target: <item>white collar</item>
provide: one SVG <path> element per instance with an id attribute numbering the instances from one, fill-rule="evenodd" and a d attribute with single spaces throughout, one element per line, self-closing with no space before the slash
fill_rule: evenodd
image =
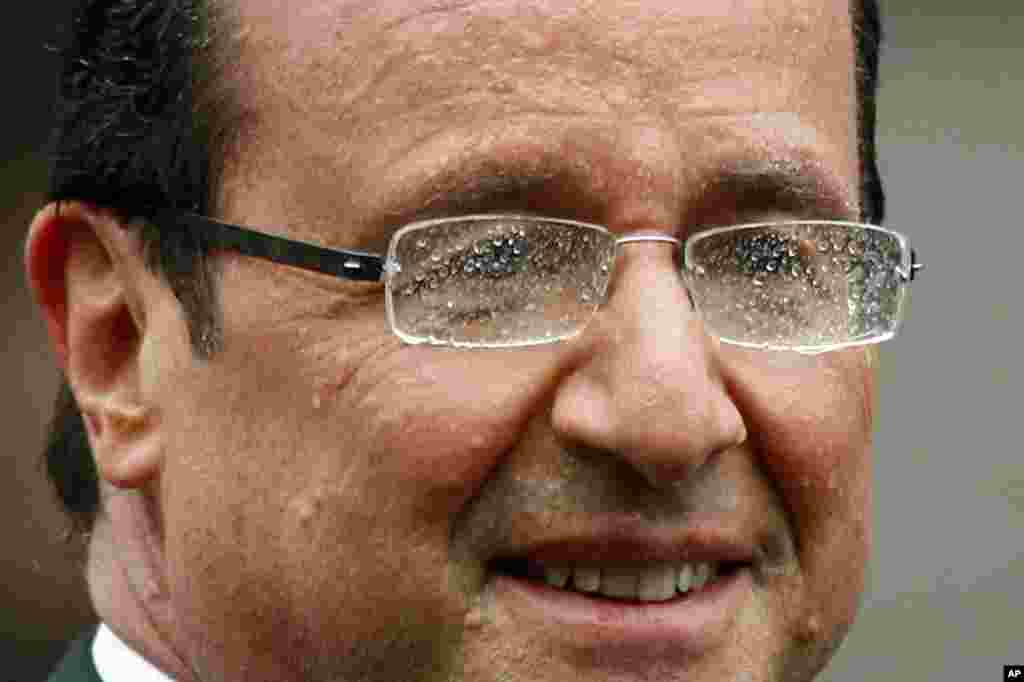
<path id="1" fill-rule="evenodd" d="M 101 624 L 92 645 L 92 654 L 95 668 L 103 682 L 173 682 L 170 678 L 117 637 L 105 624 Z"/>

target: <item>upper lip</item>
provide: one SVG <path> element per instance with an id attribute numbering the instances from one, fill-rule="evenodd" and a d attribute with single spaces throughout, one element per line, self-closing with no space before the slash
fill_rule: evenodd
<path id="1" fill-rule="evenodd" d="M 503 548 L 495 554 L 494 560 L 522 559 L 538 563 L 602 562 L 615 563 L 667 562 L 705 562 L 752 563 L 758 555 L 756 544 L 721 526 L 693 525 L 672 529 L 621 521 L 616 519 L 604 524 L 600 527 L 565 535 L 546 537 L 511 547 Z"/>

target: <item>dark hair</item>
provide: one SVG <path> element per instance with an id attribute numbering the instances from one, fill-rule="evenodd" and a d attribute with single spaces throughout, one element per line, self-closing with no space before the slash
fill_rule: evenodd
<path id="1" fill-rule="evenodd" d="M 50 201 L 85 200 L 116 209 L 124 220 L 138 227 L 149 266 L 163 276 L 182 305 L 188 324 L 191 343 L 198 357 L 208 358 L 216 352 L 220 339 L 215 289 L 203 235 L 190 229 L 158 230 L 150 219 L 161 209 L 173 208 L 208 215 L 212 212 L 217 169 L 229 149 L 237 107 L 223 72 L 230 62 L 230 42 L 219 38 L 231 18 L 225 13 L 213 14 L 210 0 L 77 0 L 59 50 L 62 64 L 58 79 L 56 122 L 52 142 Z M 45 452 L 46 471 L 77 531 L 90 531 L 99 507 L 98 479 L 82 418 L 66 379 L 60 387 Z"/>
<path id="2" fill-rule="evenodd" d="M 880 225 L 885 219 L 885 198 L 882 180 L 877 166 L 876 137 L 877 114 L 876 97 L 878 88 L 880 51 L 883 35 L 878 0 L 853 0 L 853 24 L 855 35 L 857 74 L 856 82 L 858 102 L 859 148 L 862 221 Z"/>
<path id="3" fill-rule="evenodd" d="M 198 357 L 210 358 L 220 345 L 216 290 L 203 234 L 186 229 L 157 230 L 150 220 L 160 209 L 173 208 L 211 216 L 218 168 L 230 146 L 236 104 L 222 75 L 231 45 L 217 37 L 230 19 L 225 15 L 211 16 L 210 0 L 78 0 L 62 49 L 50 193 L 51 201 L 78 199 L 117 209 L 123 219 L 138 226 L 149 266 L 165 278 L 186 313 L 192 346 Z M 98 480 L 83 421 L 66 380 L 61 387 L 45 452 L 46 470 L 77 530 L 88 533 L 94 522 L 100 503 Z M 875 158 L 875 107 L 881 27 L 877 0 L 854 0 L 853 15 L 857 56 L 857 84 L 863 221 L 882 222 L 885 200 Z"/>

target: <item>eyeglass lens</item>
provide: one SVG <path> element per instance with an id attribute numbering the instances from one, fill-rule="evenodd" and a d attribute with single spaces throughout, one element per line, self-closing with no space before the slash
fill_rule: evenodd
<path id="1" fill-rule="evenodd" d="M 685 258 L 691 292 L 705 324 L 726 343 L 812 352 L 885 339 L 893 336 L 899 321 L 905 286 L 899 270 L 905 267 L 905 249 L 898 235 L 868 226 L 816 222 L 739 227 L 695 236 L 687 245 Z"/>
<path id="2" fill-rule="evenodd" d="M 606 295 L 616 250 L 616 235 L 601 228 L 580 223 L 534 218 L 478 217 L 432 221 L 397 233 L 387 260 L 398 265 L 388 281 L 387 312 L 395 332 L 407 342 L 479 347 L 525 346 L 556 341 L 574 336 L 590 321 Z M 904 287 L 898 271 L 904 261 L 904 246 L 896 234 L 864 226 L 811 222 L 736 227 L 699 234 L 687 241 L 684 263 L 688 288 L 709 332 L 730 343 L 813 352 L 891 337 L 898 322 Z"/>
<path id="3" fill-rule="evenodd" d="M 402 268 L 389 281 L 388 309 L 394 330 L 407 342 L 479 346 L 530 345 L 560 340 L 576 334 L 589 321 L 604 297 L 615 252 L 615 236 L 599 228 L 579 224 L 540 220 L 482 219 L 442 221 L 400 234 L 393 243 L 388 258 Z"/>

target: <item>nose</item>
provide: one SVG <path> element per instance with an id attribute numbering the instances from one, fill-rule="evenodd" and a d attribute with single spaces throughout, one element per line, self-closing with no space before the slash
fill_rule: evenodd
<path id="1" fill-rule="evenodd" d="M 741 415 L 729 396 L 715 359 L 714 344 L 707 338 L 692 307 L 671 245 L 660 243 L 635 243 L 621 246 L 608 298 L 596 317 L 574 344 L 578 356 L 557 388 L 552 407 L 552 427 L 559 438 L 575 447 L 600 451 L 622 458 L 654 486 L 663 487 L 686 480 L 713 456 L 746 441 L 746 429 Z"/>

